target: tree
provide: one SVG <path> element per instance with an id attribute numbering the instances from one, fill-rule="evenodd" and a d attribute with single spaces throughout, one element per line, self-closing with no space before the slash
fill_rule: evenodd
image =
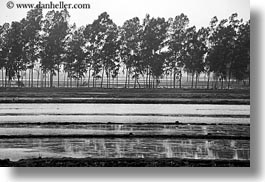
<path id="1" fill-rule="evenodd" d="M 22 22 L 23 28 L 23 39 L 24 43 L 23 52 L 23 57 L 25 64 L 29 64 L 28 68 L 30 68 L 32 72 L 31 73 L 32 78 L 31 79 L 31 87 L 33 87 L 33 74 L 34 64 L 37 60 L 39 58 L 40 44 L 40 35 L 39 33 L 41 30 L 42 17 L 43 17 L 42 13 L 42 9 L 36 8 L 27 12 L 27 16 L 26 19 L 22 19 L 21 24 Z M 29 76 L 29 84 L 30 82 L 30 74 Z"/>
<path id="2" fill-rule="evenodd" d="M 69 41 L 67 47 L 66 55 L 64 59 L 65 59 L 65 65 L 64 69 L 68 72 L 68 76 L 72 77 L 77 79 L 77 86 L 79 86 L 79 82 L 78 81 L 79 79 L 84 77 L 84 73 L 86 73 L 87 65 L 85 61 L 85 55 L 84 51 L 85 41 L 83 33 L 84 28 L 82 27 L 77 30 L 74 30 L 69 39 Z"/>
<path id="3" fill-rule="evenodd" d="M 101 51 L 101 54 L 105 71 L 107 78 L 107 88 L 111 87 L 110 86 L 110 81 L 111 77 L 115 77 L 117 72 L 117 68 L 119 68 L 119 63 L 120 59 L 119 54 L 120 42 L 118 39 L 118 30 L 116 25 L 110 21 L 109 25 L 108 25 L 107 37 L 106 37 L 104 45 Z"/>
<path id="4" fill-rule="evenodd" d="M 22 28 L 22 24 L 19 22 L 12 22 L 10 29 L 8 30 L 6 44 L 5 48 L 4 48 L 6 53 L 7 59 L 5 67 L 6 71 L 6 76 L 8 77 L 9 83 L 9 87 L 12 79 L 16 76 L 17 76 L 18 82 L 19 84 L 20 80 L 20 76 L 19 71 L 23 69 L 25 69 L 25 64 L 23 63 L 23 59 L 22 55 L 23 51 L 23 45 Z"/>
<path id="5" fill-rule="evenodd" d="M 221 88 L 223 88 L 223 80 L 228 78 L 228 89 L 230 86 L 230 81 L 233 69 L 233 66 L 236 65 L 235 62 L 236 52 L 235 50 L 236 42 L 238 38 L 238 30 L 239 26 L 242 21 L 237 19 L 237 13 L 230 15 L 229 20 L 225 19 L 220 21 L 215 30 L 210 38 L 210 42 L 211 41 L 213 45 L 210 50 L 210 52 L 207 59 L 208 59 L 210 68 L 215 74 L 216 78 L 216 84 L 219 78 L 220 79 L 222 84 L 221 83 Z"/>
<path id="6" fill-rule="evenodd" d="M 67 36 L 69 32 L 69 27 L 68 22 L 69 14 L 67 10 L 57 11 L 52 10 L 54 11 L 50 11 L 46 14 L 46 18 L 43 23 L 44 24 L 43 29 L 44 33 L 42 39 L 42 44 L 41 59 L 42 67 L 44 71 L 49 71 L 50 73 L 50 87 L 53 87 L 53 76 L 57 74 L 55 72 L 57 69 L 58 79 L 58 88 L 59 86 L 59 79 L 60 67 L 62 62 L 65 55 L 65 51 Z"/>
<path id="7" fill-rule="evenodd" d="M 176 16 L 173 22 L 173 20 L 172 20 L 170 28 L 169 39 L 168 43 L 169 47 L 168 48 L 171 55 L 171 58 L 169 59 L 168 66 L 171 71 L 173 74 L 173 88 L 175 88 L 176 78 L 177 74 L 179 78 L 179 86 L 181 89 L 181 82 L 182 74 L 181 70 L 184 65 L 183 60 L 184 62 L 183 55 L 185 50 L 184 49 L 184 44 L 186 37 L 186 33 L 189 22 L 189 20 L 187 16 L 183 14 L 179 14 L 181 15 Z"/>
<path id="8" fill-rule="evenodd" d="M 207 52 L 205 58 L 205 68 L 204 68 L 208 78 L 207 81 L 207 89 L 209 89 L 210 77 L 211 71 L 212 73 L 211 64 L 211 57 L 209 57 L 209 55 L 213 48 L 215 44 L 215 41 L 213 37 L 218 21 L 217 17 L 216 16 L 212 18 L 210 22 L 210 26 L 208 27 L 207 28 L 207 39 L 206 37 Z"/>
<path id="9" fill-rule="evenodd" d="M 1 75 L 2 81 L 2 86 L 7 85 L 5 84 L 4 83 L 4 69 L 5 69 L 7 64 L 8 58 L 7 58 L 9 50 L 8 49 L 7 44 L 6 40 L 7 42 L 7 36 L 9 28 L 9 24 L 8 23 L 4 23 L 6 24 L 3 24 L 3 26 L 0 26 L 0 67 L 2 70 L 2 77 Z M 6 81 L 6 76 L 5 79 Z"/>
<path id="10" fill-rule="evenodd" d="M 90 79 L 90 71 L 92 70 L 93 83 L 93 87 L 97 86 L 96 85 L 96 81 L 99 76 L 98 74 L 100 73 L 102 66 L 100 63 L 99 56 L 99 45 L 98 36 L 98 32 L 96 28 L 96 24 L 95 22 L 92 24 L 88 24 L 85 29 L 83 33 L 86 40 L 85 46 L 86 50 L 86 60 L 89 68 L 89 79 Z M 89 86 L 89 82 L 90 80 L 87 81 Z"/>
<path id="11" fill-rule="evenodd" d="M 84 32 L 85 37 L 88 41 L 87 46 L 89 56 L 88 60 L 91 60 L 91 64 L 93 72 L 92 74 L 93 78 L 93 86 L 94 84 L 94 80 L 100 76 L 98 75 L 101 71 L 101 87 L 103 87 L 104 73 L 107 77 L 107 87 L 109 87 L 110 82 L 111 74 L 118 64 L 119 60 L 119 50 L 118 29 L 114 22 L 110 19 L 108 14 L 105 12 L 100 14 L 98 18 L 91 25 L 87 25 Z"/>
<path id="12" fill-rule="evenodd" d="M 156 65 L 151 62 L 158 58 L 157 57 L 158 53 L 160 55 L 162 51 L 162 50 L 165 46 L 167 36 L 167 32 L 169 25 L 168 21 L 167 23 L 164 18 L 151 18 L 151 20 L 149 15 L 146 15 L 146 16 L 143 23 L 143 33 L 141 39 L 142 37 L 141 51 L 141 55 L 145 65 L 147 76 L 146 83 L 149 78 L 148 85 L 149 89 L 151 86 L 151 76 L 156 79 L 156 82 L 159 82 L 159 77 L 162 75 L 154 75 L 153 72 L 154 69 L 159 69 L 163 70 L 163 68 L 162 67 L 156 68 Z M 159 57 L 163 59 L 163 56 Z M 160 74 L 163 71 L 159 71 Z M 166 60 L 162 60 L 160 61 L 164 61 Z"/>
<path id="13" fill-rule="evenodd" d="M 140 53 L 141 49 L 140 47 L 141 43 L 142 27 L 140 24 L 140 21 L 138 17 L 135 17 L 131 19 L 126 21 L 125 22 L 122 27 L 120 32 L 121 36 L 121 57 L 124 64 L 126 68 L 126 74 L 125 89 L 127 86 L 127 81 L 128 83 L 128 87 L 129 89 L 130 81 L 130 73 L 131 73 L 135 74 L 131 77 L 135 78 L 134 87 L 136 87 L 136 81 L 140 87 L 140 85 L 138 81 L 140 75 L 143 74 L 143 65 Z"/>
<path id="14" fill-rule="evenodd" d="M 234 53 L 235 55 L 233 64 L 231 66 L 231 72 L 233 77 L 238 80 L 249 79 L 250 81 L 250 21 L 246 22 L 246 23 L 239 25 L 238 36 L 237 40 L 235 42 L 235 49 Z"/>
<path id="15" fill-rule="evenodd" d="M 198 78 L 200 74 L 200 73 L 204 71 L 204 59 L 206 51 L 206 47 L 205 43 L 206 43 L 207 30 L 205 28 L 201 28 L 197 32 L 195 27 L 192 27 L 187 30 L 186 36 L 185 49 L 186 54 L 184 56 L 185 61 L 184 62 L 186 71 L 191 72 L 192 74 L 192 86 L 190 87 L 194 88 L 193 87 L 194 76 L 196 76 L 195 89 L 197 86 Z"/>

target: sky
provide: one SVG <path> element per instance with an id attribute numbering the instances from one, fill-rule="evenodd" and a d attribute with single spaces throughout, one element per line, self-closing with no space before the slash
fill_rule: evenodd
<path id="1" fill-rule="evenodd" d="M 198 28 L 208 26 L 212 17 L 216 16 L 219 20 L 227 18 L 233 13 L 238 13 L 239 17 L 246 21 L 250 20 L 250 4 L 249 0 L 64 0 L 64 3 L 75 3 L 90 4 L 90 9 L 69 9 L 70 16 L 70 23 L 76 23 L 77 26 L 85 25 L 93 22 L 98 16 L 100 14 L 105 11 L 109 14 L 111 19 L 118 25 L 121 26 L 127 20 L 137 16 L 142 21 L 147 13 L 152 17 L 163 17 L 167 19 L 170 17 L 174 17 L 183 13 L 188 16 L 190 23 L 190 27 L 194 25 Z M 0 25 L 6 22 L 19 21 L 26 16 L 26 13 L 31 9 L 18 9 L 15 4 L 22 3 L 33 3 L 38 4 L 40 1 L 42 4 L 51 2 L 51 0 L 13 0 L 15 7 L 11 9 L 8 9 L 6 4 L 11 0 L 0 0 Z M 58 3 L 63 0 L 52 0 L 53 4 Z M 43 13 L 46 14 L 47 10 Z"/>

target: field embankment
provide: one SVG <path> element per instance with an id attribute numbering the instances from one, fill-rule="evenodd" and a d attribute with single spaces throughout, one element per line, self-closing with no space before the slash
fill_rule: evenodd
<path id="1" fill-rule="evenodd" d="M 156 104 L 228 104 L 250 104 L 250 91 L 241 89 L 242 90 L 217 90 L 195 89 L 197 90 L 189 89 L 113 89 L 91 88 L 0 88 L 0 103 L 119 103 Z"/>

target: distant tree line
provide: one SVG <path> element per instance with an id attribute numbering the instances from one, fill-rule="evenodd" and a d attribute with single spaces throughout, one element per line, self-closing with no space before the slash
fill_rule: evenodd
<path id="1" fill-rule="evenodd" d="M 216 82 L 221 82 L 221 89 L 225 80 L 229 89 L 231 79 L 238 80 L 245 80 L 250 78 L 250 21 L 243 22 L 236 13 L 231 15 L 228 19 L 218 20 L 216 16 L 211 19 L 209 27 L 203 27 L 197 30 L 195 26 L 189 26 L 189 20 L 186 15 L 181 14 L 169 19 L 146 16 L 141 23 L 138 17 L 126 20 L 121 27 L 117 26 L 106 12 L 100 14 L 96 20 L 91 24 L 77 28 L 75 24 L 69 25 L 70 16 L 67 10 L 57 11 L 50 11 L 43 17 L 42 9 L 31 9 L 23 20 L 0 25 L 0 67 L 2 71 L 2 85 L 9 86 L 12 80 L 17 79 L 18 86 L 22 86 L 23 82 L 28 81 L 27 85 L 33 87 L 33 70 L 37 71 L 37 86 L 48 87 L 59 86 L 60 73 L 64 73 L 68 84 L 72 86 L 72 80 L 76 81 L 77 86 L 85 81 L 88 87 L 103 86 L 103 81 L 107 88 L 111 87 L 111 83 L 118 82 L 119 74 L 125 74 L 124 88 L 128 88 L 133 83 L 134 87 L 154 88 L 159 86 L 160 79 L 168 76 L 172 78 L 173 88 L 181 88 L 183 73 L 191 74 L 191 88 L 196 88 L 199 75 L 203 73 L 207 74 L 207 89 L 211 74 Z M 58 77 L 57 82 L 53 80 L 54 76 Z"/>

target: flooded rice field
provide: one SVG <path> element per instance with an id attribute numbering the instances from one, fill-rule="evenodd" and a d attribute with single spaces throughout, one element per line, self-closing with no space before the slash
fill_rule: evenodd
<path id="1" fill-rule="evenodd" d="M 23 158 L 23 159 L 43 157 L 66 157 L 83 158 L 87 157 L 98 158 L 175 158 L 208 159 L 220 159 L 249 160 L 250 155 L 249 148 L 249 142 L 245 140 L 227 140 L 193 139 L 163 139 L 141 138 L 135 138 L 131 139 L 119 138 L 110 139 L 106 138 L 86 139 L 82 138 L 74 139 L 66 139 L 51 138 L 47 139 L 6 139 L 4 140 L 0 139 L 0 148 L 1 158 L 8 158 L 15 161 Z"/>
<path id="2" fill-rule="evenodd" d="M 249 160 L 250 156 L 250 145 L 249 141 L 250 133 L 250 105 L 214 105 L 164 104 L 0 104 L 0 159 L 5 159 L 16 160 L 28 158 L 45 157 L 64 157 L 83 158 L 87 157 L 96 158 L 176 158 L 209 159 Z"/>

